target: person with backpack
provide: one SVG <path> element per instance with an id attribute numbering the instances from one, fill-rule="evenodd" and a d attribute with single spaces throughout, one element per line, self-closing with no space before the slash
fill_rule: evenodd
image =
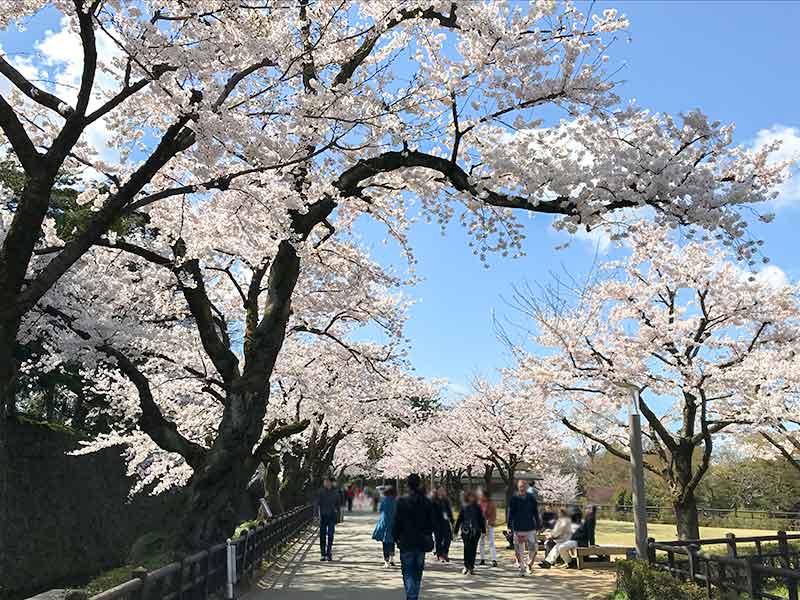
<path id="1" fill-rule="evenodd" d="M 464 567 L 462 571 L 464 575 L 470 575 L 474 574 L 475 563 L 478 544 L 482 536 L 486 534 L 486 522 L 480 507 L 478 504 L 476 495 L 472 490 L 465 493 L 464 504 L 455 525 L 455 533 L 457 534 L 460 529 L 464 547 Z"/>
<path id="2" fill-rule="evenodd" d="M 528 485 L 524 480 L 518 480 L 517 493 L 510 498 L 508 510 L 508 525 L 510 530 L 514 532 L 514 542 L 516 558 L 520 572 L 520 576 L 524 577 L 527 572 L 531 574 L 538 549 L 537 533 L 541 526 L 538 504 L 534 496 L 527 491 Z M 526 561 L 525 554 L 525 548 L 527 544 L 528 556 Z"/>
<path id="3" fill-rule="evenodd" d="M 426 497 L 420 476 L 413 472 L 406 478 L 409 494 L 398 500 L 395 513 L 393 531 L 395 540 L 400 550 L 401 568 L 406 596 L 406 600 L 418 600 L 425 563 L 425 554 L 433 550 L 434 546 L 433 534 L 436 522 L 436 517 L 431 500 Z"/>

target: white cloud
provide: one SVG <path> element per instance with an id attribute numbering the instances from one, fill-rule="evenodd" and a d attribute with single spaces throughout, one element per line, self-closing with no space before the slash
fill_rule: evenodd
<path id="1" fill-rule="evenodd" d="M 54 83 L 49 86 L 58 96 L 71 105 L 75 105 L 83 68 L 83 50 L 79 35 L 71 28 L 67 17 L 62 17 L 57 31 L 47 30 L 44 34 L 44 38 L 35 44 L 36 50 L 40 53 L 42 65 L 50 68 L 52 72 L 50 76 Z M 108 162 L 116 162 L 120 154 L 108 144 L 112 134 L 105 119 L 99 119 L 88 127 L 83 138 L 86 143 L 95 150 L 102 160 Z M 100 106 L 106 99 L 104 92 L 113 92 L 119 88 L 119 80 L 106 70 L 98 67 L 95 77 L 94 92 L 91 97 L 88 110 L 90 111 Z M 121 52 L 111 38 L 102 32 L 98 32 L 96 41 L 98 54 L 104 66 L 109 67 Z"/>
<path id="2" fill-rule="evenodd" d="M 778 288 L 783 287 L 789 284 L 789 279 L 785 272 L 779 267 L 772 265 L 768 265 L 756 274 L 756 280 L 768 286 Z"/>
<path id="3" fill-rule="evenodd" d="M 770 128 L 758 131 L 752 145 L 757 149 L 779 140 L 782 142 L 780 148 L 771 154 L 770 162 L 777 162 L 789 160 L 795 160 L 800 161 L 800 129 L 783 125 L 774 125 Z M 778 189 L 779 194 L 774 203 L 776 208 L 792 205 L 800 205 L 800 166 L 797 164 L 792 167 L 790 177 Z"/>

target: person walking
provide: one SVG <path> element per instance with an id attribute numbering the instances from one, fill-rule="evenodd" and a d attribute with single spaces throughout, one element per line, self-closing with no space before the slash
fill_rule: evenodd
<path id="1" fill-rule="evenodd" d="M 346 494 L 347 512 L 352 512 L 355 495 L 355 491 L 353 488 L 352 484 L 348 484 L 345 493 Z"/>
<path id="2" fill-rule="evenodd" d="M 540 528 L 540 519 L 537 502 L 534 496 L 527 491 L 527 483 L 523 480 L 519 480 L 517 486 L 517 493 L 509 500 L 508 515 L 508 526 L 514 533 L 514 544 L 516 557 L 521 577 L 532 571 L 538 548 L 537 532 Z M 527 561 L 525 555 L 525 548 L 526 544 L 528 551 Z"/>
<path id="3" fill-rule="evenodd" d="M 393 534 L 400 551 L 401 568 L 406 596 L 406 600 L 418 600 L 425 563 L 425 554 L 434 549 L 433 533 L 435 525 L 435 517 L 433 504 L 425 495 L 420 476 L 413 472 L 407 477 L 408 495 L 398 500 L 394 520 Z"/>
<path id="4" fill-rule="evenodd" d="M 395 511 L 396 511 L 396 492 L 392 486 L 384 488 L 384 496 L 379 506 L 380 516 L 372 535 L 373 540 L 382 542 L 384 563 L 384 568 L 388 568 L 394 566 L 395 542 L 393 530 Z"/>
<path id="5" fill-rule="evenodd" d="M 323 487 L 318 493 L 315 499 L 315 511 L 319 520 L 320 534 L 320 561 L 332 561 L 332 548 L 336 523 L 338 519 L 339 493 L 332 486 L 332 480 L 326 476 L 323 483 Z"/>
<path id="6" fill-rule="evenodd" d="M 445 488 L 441 486 L 437 489 L 433 499 L 434 508 L 437 519 L 435 534 L 435 552 L 437 560 L 441 562 L 449 562 L 449 551 L 453 537 L 453 531 L 454 519 L 450 501 Z"/>
<path id="7" fill-rule="evenodd" d="M 482 536 L 486 534 L 486 522 L 481 509 L 478 503 L 476 494 L 472 491 L 468 491 L 465 495 L 465 503 L 460 512 L 455 525 L 455 533 L 457 534 L 460 529 L 464 547 L 464 566 L 462 571 L 463 575 L 474 574 L 475 563 L 478 544 Z"/>
<path id="8" fill-rule="evenodd" d="M 489 550 L 491 557 L 493 567 L 497 567 L 497 553 L 495 541 L 494 529 L 496 525 L 497 509 L 495 502 L 491 498 L 491 492 L 487 489 L 482 489 L 479 504 L 486 523 L 486 533 L 481 537 L 480 544 L 480 566 L 485 565 L 486 552 L 485 548 L 488 542 Z"/>

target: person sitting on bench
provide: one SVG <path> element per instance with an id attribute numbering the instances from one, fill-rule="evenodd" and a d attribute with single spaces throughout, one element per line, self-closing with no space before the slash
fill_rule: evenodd
<path id="1" fill-rule="evenodd" d="M 574 530 L 578 528 L 579 522 L 573 526 L 573 521 L 565 508 L 559 509 L 558 517 L 550 527 L 544 532 L 545 538 L 545 553 L 549 556 L 554 546 L 560 543 L 569 541 Z M 554 555 L 557 559 L 558 554 Z"/>
<path id="2" fill-rule="evenodd" d="M 596 507 L 591 507 L 584 521 L 572 534 L 568 541 L 558 544 L 550 551 L 545 560 L 540 563 L 540 567 L 545 568 L 549 568 L 554 565 L 558 557 L 562 559 L 564 567 L 569 567 L 572 561 L 571 552 L 579 547 L 595 546 Z"/>

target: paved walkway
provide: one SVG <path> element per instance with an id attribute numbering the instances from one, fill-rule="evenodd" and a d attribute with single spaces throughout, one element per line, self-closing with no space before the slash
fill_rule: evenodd
<path id="1" fill-rule="evenodd" d="M 404 600 L 399 566 L 388 569 L 383 568 L 381 545 L 370 538 L 377 516 L 372 513 L 353 513 L 346 515 L 345 522 L 337 526 L 331 563 L 319 561 L 318 535 L 316 530 L 304 535 L 265 576 L 253 585 L 245 600 Z M 613 588 L 613 574 L 607 571 L 577 571 L 560 569 L 536 570 L 533 576 L 519 577 L 513 567 L 513 553 L 501 549 L 498 568 L 477 566 L 475 576 L 462 576 L 461 569 L 462 544 L 457 540 L 451 550 L 451 563 L 447 565 L 428 561 L 424 572 L 421 599 L 436 600 L 471 598 L 504 599 L 530 598 L 540 600 L 581 600 L 605 597 Z"/>

